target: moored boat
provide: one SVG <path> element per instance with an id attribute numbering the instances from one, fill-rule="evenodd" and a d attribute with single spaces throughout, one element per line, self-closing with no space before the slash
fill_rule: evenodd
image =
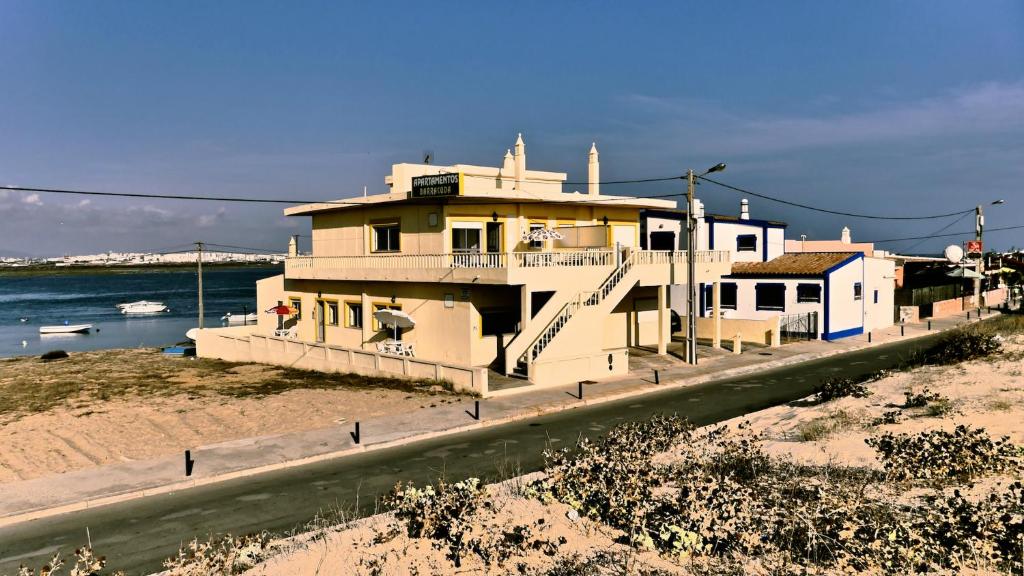
<path id="1" fill-rule="evenodd" d="M 118 304 L 117 307 L 123 314 L 152 314 L 164 312 L 168 310 L 167 306 L 160 302 L 147 301 L 144 300 L 135 302 Z"/>
<path id="2" fill-rule="evenodd" d="M 93 324 L 78 324 L 74 325 L 68 324 L 63 325 L 45 326 L 40 326 L 39 329 L 40 334 L 54 334 L 77 333 L 88 333 L 93 328 Z"/>
<path id="3" fill-rule="evenodd" d="M 246 314 L 241 314 L 233 315 L 230 311 L 221 317 L 221 321 L 230 325 L 243 324 L 250 324 L 255 325 L 258 321 L 258 315 L 254 312 Z"/>

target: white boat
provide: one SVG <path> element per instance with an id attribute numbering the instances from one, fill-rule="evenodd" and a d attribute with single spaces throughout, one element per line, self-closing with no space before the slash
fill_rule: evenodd
<path id="1" fill-rule="evenodd" d="M 78 333 L 87 333 L 92 329 L 93 325 L 91 324 L 79 324 L 75 325 L 65 324 L 66 325 L 42 326 L 39 329 L 40 334 L 55 334 Z"/>
<path id="2" fill-rule="evenodd" d="M 151 314 L 164 312 L 169 309 L 162 303 L 142 300 L 135 302 L 118 304 L 117 307 L 123 314 Z"/>
<path id="3" fill-rule="evenodd" d="M 250 324 L 255 325 L 258 321 L 258 315 L 254 312 L 243 315 L 233 315 L 232 313 L 228 312 L 225 316 L 221 317 L 221 321 L 230 325 L 243 324 Z"/>

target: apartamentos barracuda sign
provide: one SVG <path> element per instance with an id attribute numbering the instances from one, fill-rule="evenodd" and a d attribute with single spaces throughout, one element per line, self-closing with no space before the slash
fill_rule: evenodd
<path id="1" fill-rule="evenodd" d="M 412 183 L 411 198 L 428 198 L 458 196 L 462 195 L 463 191 L 464 178 L 462 173 L 445 173 L 440 174 L 420 176 L 412 178 Z"/>

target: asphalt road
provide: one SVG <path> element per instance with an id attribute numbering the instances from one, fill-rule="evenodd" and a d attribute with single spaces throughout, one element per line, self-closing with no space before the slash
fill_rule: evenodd
<path id="1" fill-rule="evenodd" d="M 938 337 L 929 336 L 736 378 L 732 378 L 554 414 L 527 420 L 238 480 L 161 495 L 0 528 L 0 574 L 15 574 L 20 563 L 38 569 L 58 548 L 66 558 L 74 548 L 85 544 L 88 526 L 94 550 L 110 559 L 110 568 L 126 570 L 128 574 L 143 574 L 159 570 L 163 559 L 174 554 L 183 540 L 213 534 L 292 530 L 305 524 L 320 511 L 358 502 L 363 513 L 372 512 L 375 496 L 387 492 L 399 481 L 431 482 L 442 476 L 454 480 L 472 476 L 492 478 L 516 465 L 523 474 L 543 467 L 541 452 L 549 442 L 554 445 L 572 445 L 579 435 L 599 435 L 621 421 L 644 419 L 655 413 L 680 413 L 699 425 L 710 424 L 804 397 L 826 376 L 854 376 L 893 366 Z"/>

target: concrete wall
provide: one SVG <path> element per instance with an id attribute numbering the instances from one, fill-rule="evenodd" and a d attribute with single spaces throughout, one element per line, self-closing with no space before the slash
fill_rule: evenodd
<path id="1" fill-rule="evenodd" d="M 522 241 L 522 234 L 529 231 L 531 224 L 552 228 L 571 226 L 603 226 L 607 216 L 609 230 L 628 231 L 632 245 L 639 246 L 639 208 L 608 206 L 588 206 L 548 203 L 413 204 L 403 203 L 390 203 L 315 214 L 311 217 L 313 256 L 360 256 L 374 254 L 372 225 L 393 222 L 400 224 L 400 254 L 445 254 L 451 252 L 451 230 L 454 223 L 474 222 L 485 228 L 487 223 L 494 222 L 494 214 L 502 225 L 503 239 L 500 252 L 527 251 L 537 249 Z M 557 248 L 554 241 L 547 241 L 541 249 L 550 250 Z M 614 245 L 610 234 L 603 246 Z M 486 237 L 482 234 L 482 249 L 486 249 Z"/>
<path id="2" fill-rule="evenodd" d="M 785 245 L 784 228 L 757 223 L 713 221 L 706 229 L 707 241 L 710 249 L 731 251 L 733 262 L 761 262 L 773 259 L 783 254 Z M 737 237 L 741 235 L 755 235 L 757 239 L 756 251 L 737 252 Z"/>
<path id="3" fill-rule="evenodd" d="M 255 333 L 256 327 L 250 326 L 199 330 L 196 341 L 198 357 L 215 358 L 233 362 L 253 362 L 326 372 L 354 373 L 372 376 L 418 379 L 446 380 L 451 381 L 455 390 L 488 395 L 487 369 L 435 362 L 417 358 L 391 356 L 363 350 L 263 336 Z"/>
<path id="4" fill-rule="evenodd" d="M 865 312 L 863 325 L 865 331 L 881 329 L 892 326 L 894 321 L 894 315 L 895 263 L 891 260 L 868 257 L 864 259 L 864 294 L 865 298 L 864 307 Z"/>
<path id="5" fill-rule="evenodd" d="M 824 327 L 827 332 L 823 337 L 827 339 L 834 339 L 863 333 L 865 313 L 865 303 L 870 296 L 864 287 L 865 281 L 863 258 L 858 258 L 829 273 L 827 277 L 826 301 L 827 305 Z M 858 282 L 862 283 L 862 299 L 856 300 L 854 294 L 854 284 Z"/>
<path id="6" fill-rule="evenodd" d="M 757 320 L 751 319 L 731 319 L 725 318 L 721 319 L 721 337 L 723 342 L 732 340 L 736 335 L 740 336 L 741 342 L 745 342 L 771 346 L 776 346 L 780 345 L 781 336 L 780 331 L 780 317 L 777 313 L 774 317 L 769 317 Z M 712 340 L 714 336 L 714 318 L 697 318 L 697 338 Z M 685 316 L 682 319 L 685 326 Z"/>
<path id="7" fill-rule="evenodd" d="M 737 310 L 722 309 L 723 317 L 729 319 L 768 320 L 783 315 L 817 313 L 819 331 L 823 329 L 823 320 L 825 296 L 823 279 L 818 278 L 723 278 L 721 284 L 735 283 L 737 287 Z M 756 284 L 783 284 L 785 288 L 785 309 L 781 311 L 773 310 L 756 310 Z M 802 284 L 808 284 L 817 286 L 821 288 L 821 303 L 797 302 L 797 287 Z"/>

